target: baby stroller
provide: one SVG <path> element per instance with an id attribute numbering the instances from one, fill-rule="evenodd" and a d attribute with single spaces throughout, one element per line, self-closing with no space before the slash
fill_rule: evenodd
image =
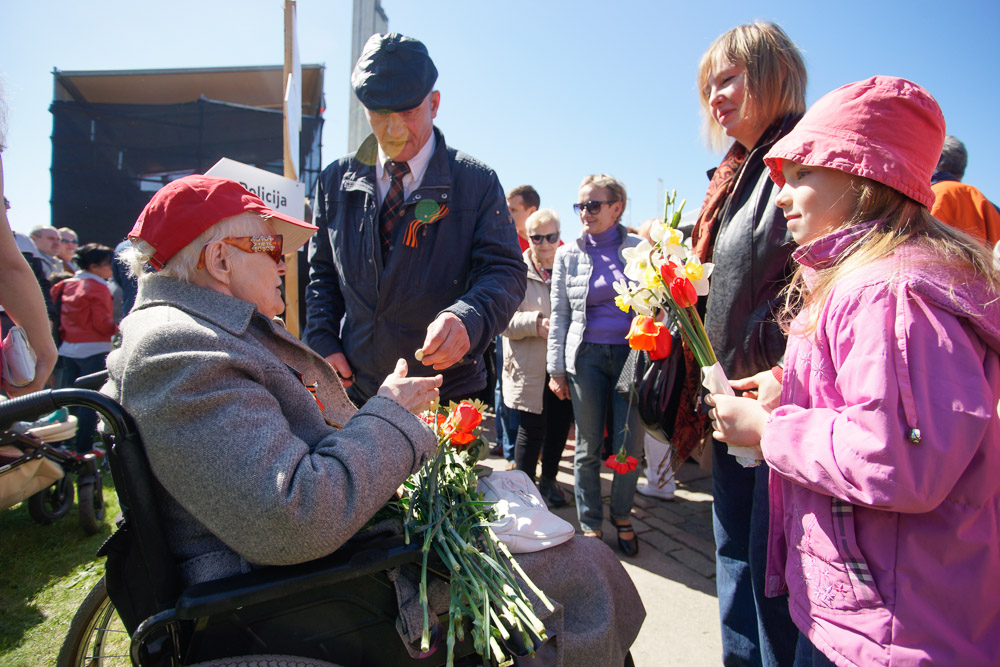
<path id="1" fill-rule="evenodd" d="M 30 515 L 38 524 L 47 525 L 68 514 L 72 507 L 74 498 L 74 487 L 71 475 L 75 476 L 81 527 L 88 536 L 99 530 L 105 514 L 100 469 L 100 451 L 79 455 L 54 444 L 73 439 L 77 429 L 76 417 L 68 416 L 64 419 L 31 427 L 21 424 L 3 432 L 0 438 L 0 511 L 26 500 Z"/>
<path id="2" fill-rule="evenodd" d="M 201 667 L 288 665 L 303 667 L 357 666 L 392 667 L 445 665 L 447 653 L 443 640 L 430 657 L 413 657 L 397 632 L 398 601 L 388 570 L 421 561 L 420 543 L 405 545 L 399 537 L 380 537 L 348 544 L 324 558 L 294 566 L 262 568 L 248 573 L 182 588 L 169 550 L 154 498 L 163 491 L 155 484 L 135 423 L 116 401 L 97 392 L 84 389 L 63 389 L 38 392 L 0 403 L 0 427 L 72 404 L 97 410 L 109 431 L 104 435 L 108 461 L 122 509 L 118 530 L 102 546 L 99 554 L 107 556 L 105 576 L 94 587 L 76 613 L 56 664 L 60 667 L 90 665 L 138 665 L 146 667 L 197 665 Z M 471 633 L 466 632 L 466 639 L 455 646 L 455 665 L 479 665 L 482 661 L 472 648 Z"/>

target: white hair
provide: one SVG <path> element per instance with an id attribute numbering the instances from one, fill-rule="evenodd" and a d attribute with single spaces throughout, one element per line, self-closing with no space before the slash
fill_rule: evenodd
<path id="1" fill-rule="evenodd" d="M 525 221 L 525 230 L 532 230 L 549 222 L 555 223 L 557 231 L 560 229 L 560 219 L 556 211 L 548 208 L 544 208 L 531 213 Z"/>
<path id="2" fill-rule="evenodd" d="M 202 250 L 205 246 L 222 240 L 227 237 L 239 237 L 273 233 L 273 231 L 265 218 L 256 213 L 246 212 L 223 219 L 206 230 L 171 257 L 161 271 L 152 271 L 149 267 L 149 262 L 156 250 L 143 240 L 131 240 L 132 247 L 122 251 L 118 259 L 128 267 L 129 274 L 136 277 L 141 281 L 147 276 L 154 273 L 190 283 L 193 273 L 196 269 Z"/>

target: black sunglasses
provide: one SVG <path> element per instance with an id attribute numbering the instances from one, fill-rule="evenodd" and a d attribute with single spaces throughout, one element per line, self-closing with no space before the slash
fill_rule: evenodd
<path id="1" fill-rule="evenodd" d="M 533 244 L 541 244 L 544 240 L 551 244 L 556 243 L 559 239 L 559 232 L 547 234 L 541 235 L 529 235 L 529 238 Z"/>
<path id="2" fill-rule="evenodd" d="M 580 214 L 584 208 L 589 214 L 595 214 L 599 212 L 604 204 L 611 204 L 616 202 L 612 201 L 591 201 L 583 203 L 577 203 L 572 206 L 575 213 Z"/>

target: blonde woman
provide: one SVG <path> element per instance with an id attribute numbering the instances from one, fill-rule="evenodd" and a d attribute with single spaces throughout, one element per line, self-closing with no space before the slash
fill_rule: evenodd
<path id="1" fill-rule="evenodd" d="M 641 458 L 644 431 L 634 411 L 629 412 L 627 400 L 612 391 L 629 352 L 625 339 L 632 317 L 615 307 L 613 282 L 624 279 L 622 250 L 640 244 L 641 238 L 629 234 L 620 221 L 627 201 L 625 186 L 611 175 L 596 174 L 583 178 L 575 207 L 584 228 L 581 237 L 557 250 L 552 281 L 552 318 L 548 341 L 547 368 L 553 393 L 561 399 L 572 398 L 577 437 L 574 461 L 575 494 L 578 519 L 585 536 L 603 538 L 603 512 L 600 476 L 606 418 L 610 410 L 614 452 L 624 445 L 628 455 Z M 622 552 L 630 556 L 638 554 L 638 540 L 629 520 L 639 471 L 613 475 L 609 510 Z"/>
<path id="2" fill-rule="evenodd" d="M 779 190 L 770 180 L 762 158 L 769 148 L 795 126 L 805 109 L 806 72 L 799 50 L 779 26 L 771 23 L 757 22 L 734 28 L 720 36 L 703 55 L 697 74 L 707 137 L 712 146 L 729 149 L 711 179 L 705 201 L 692 235 L 694 249 L 701 259 L 716 264 L 705 310 L 705 328 L 724 370 L 730 378 L 745 378 L 770 369 L 781 362 L 786 340 L 775 318 L 779 294 L 791 275 L 791 242 L 783 213 L 775 203 Z M 790 619 L 786 596 L 771 598 L 764 595 L 764 563 L 768 523 L 767 465 L 744 469 L 728 452 L 725 444 L 713 441 L 713 502 L 718 597 L 720 608 L 724 664 L 791 665 L 796 643 L 796 630 Z M 674 441 L 682 451 L 705 436 L 707 423 L 693 415 L 697 394 L 689 391 L 680 411 Z M 698 388 L 699 380 L 689 377 L 687 388 Z M 687 367 L 697 374 L 694 362 Z"/>

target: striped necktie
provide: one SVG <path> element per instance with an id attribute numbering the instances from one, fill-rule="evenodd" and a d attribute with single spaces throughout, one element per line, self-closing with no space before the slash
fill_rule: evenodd
<path id="1" fill-rule="evenodd" d="M 391 242 L 393 229 L 396 223 L 402 216 L 404 199 L 403 177 L 410 171 L 406 162 L 396 162 L 389 159 L 385 165 L 390 180 L 390 184 L 379 214 L 381 243 L 383 259 L 384 261 L 387 257 Z"/>

